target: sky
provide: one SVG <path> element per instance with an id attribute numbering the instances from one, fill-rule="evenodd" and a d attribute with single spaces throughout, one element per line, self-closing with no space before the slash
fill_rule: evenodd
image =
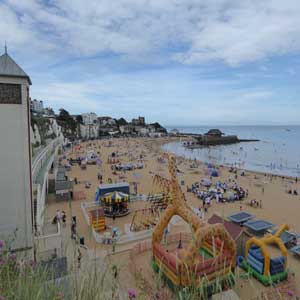
<path id="1" fill-rule="evenodd" d="M 100 116 L 109 115 L 116 118 L 124 117 L 128 119 L 141 115 L 149 122 L 157 121 L 164 125 L 251 125 L 300 124 L 300 0 L 294 0 L 88 0 L 0 0 L 0 44 L 6 41 L 9 53 L 32 79 L 31 97 L 44 101 L 45 105 L 53 107 L 56 111 L 63 107 L 72 114 L 95 112 Z"/>

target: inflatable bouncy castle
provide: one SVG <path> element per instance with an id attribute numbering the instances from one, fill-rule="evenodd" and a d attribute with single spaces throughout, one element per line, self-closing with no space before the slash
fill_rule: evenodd
<path id="1" fill-rule="evenodd" d="M 267 235 L 260 239 L 254 237 L 248 240 L 246 244 L 245 251 L 245 257 L 238 257 L 238 262 L 239 266 L 246 270 L 266 286 L 276 282 L 281 281 L 286 279 L 288 275 L 286 270 L 287 262 L 287 250 L 282 241 L 279 237 L 281 233 L 286 227 L 286 224 L 273 235 Z M 268 250 L 267 245 L 272 245 L 270 244 L 277 246 L 282 254 L 276 257 L 271 257 L 271 256 Z"/>
<path id="2" fill-rule="evenodd" d="M 161 272 L 166 280 L 172 288 L 192 287 L 201 289 L 205 288 L 208 294 L 212 294 L 217 290 L 216 285 L 220 286 L 224 285 L 228 286 L 234 283 L 232 273 L 235 267 L 236 261 L 236 246 L 233 240 L 222 224 L 218 224 L 210 225 L 200 220 L 187 204 L 185 197 L 178 183 L 176 172 L 177 169 L 174 156 L 169 156 L 169 171 L 171 176 L 170 180 L 164 178 L 164 185 L 167 191 L 171 192 L 172 196 L 172 200 L 162 215 L 153 232 L 152 241 L 153 256 L 152 261 L 154 269 Z M 171 219 L 175 215 L 179 216 L 191 226 L 192 232 L 192 238 L 186 245 L 179 239 L 177 248 L 167 249 L 162 242 L 164 233 Z"/>

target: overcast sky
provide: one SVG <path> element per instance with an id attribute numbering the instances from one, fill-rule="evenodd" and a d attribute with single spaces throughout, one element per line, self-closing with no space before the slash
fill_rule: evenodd
<path id="1" fill-rule="evenodd" d="M 300 0 L 107 0 L 43 0 L 0 0 L 0 42 L 7 41 L 9 53 L 32 78 L 31 96 L 42 100 L 57 111 L 62 106 L 74 114 L 93 111 L 100 115 L 130 118 L 139 115 L 145 116 L 147 121 L 158 121 L 165 125 L 272 124 L 300 124 Z"/>

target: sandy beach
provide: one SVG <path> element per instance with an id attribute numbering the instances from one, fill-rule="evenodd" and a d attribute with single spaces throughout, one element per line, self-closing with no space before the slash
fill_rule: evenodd
<path id="1" fill-rule="evenodd" d="M 81 202 L 94 202 L 95 194 L 99 183 L 97 175 L 100 171 L 103 177 L 103 183 L 114 182 L 129 182 L 133 193 L 133 183 L 137 182 L 137 193 L 145 195 L 159 193 L 161 189 L 153 184 L 153 178 L 156 173 L 168 179 L 168 163 L 158 159 L 163 155 L 161 147 L 164 143 L 177 140 L 173 138 L 159 138 L 155 139 L 145 138 L 115 139 L 85 142 L 81 144 L 82 148 L 81 153 L 72 152 L 69 148 L 63 156 L 62 164 L 66 163 L 68 158 L 74 158 L 78 155 L 85 155 L 87 150 L 93 150 L 97 152 L 102 162 L 101 166 L 97 165 L 87 165 L 87 169 L 83 170 L 77 165 L 73 165 L 68 173 L 69 178 L 77 178 L 78 183 L 74 187 L 74 200 L 57 202 L 53 194 L 49 194 L 45 218 L 50 221 L 58 209 L 66 211 L 67 215 L 67 227 L 70 223 L 70 216 L 77 216 L 77 232 L 79 237 L 84 237 L 86 246 L 97 255 L 110 253 L 113 246 L 97 244 L 85 220 L 80 206 Z M 300 191 L 299 184 L 292 178 L 273 177 L 267 176 L 261 173 L 246 171 L 244 176 L 240 176 L 240 171 L 237 172 L 237 177 L 230 173 L 228 167 L 217 167 L 219 177 L 212 178 L 213 183 L 219 181 L 224 182 L 232 179 L 245 190 L 248 190 L 248 197 L 242 201 L 238 201 L 230 203 L 217 203 L 214 199 L 203 218 L 206 220 L 215 213 L 225 217 L 241 210 L 249 212 L 255 215 L 257 219 L 264 219 L 274 224 L 277 228 L 286 222 L 290 227 L 292 232 L 300 233 L 300 195 L 287 194 L 288 189 Z M 190 206 L 196 209 L 202 206 L 202 202 L 192 193 L 187 191 L 187 187 L 191 187 L 193 183 L 198 182 L 202 179 L 207 177 L 205 172 L 206 168 L 203 162 L 197 162 L 197 167 L 190 168 L 193 161 L 179 157 L 176 162 L 179 170 L 178 177 L 181 187 Z M 133 262 L 129 255 L 136 242 L 125 246 L 116 246 L 116 253 L 110 256 L 111 260 L 120 265 L 120 276 L 119 280 L 121 287 L 125 290 L 132 287 L 141 290 L 135 275 L 132 271 Z M 130 214 L 119 219 L 106 218 L 106 225 L 118 228 L 123 235 L 131 222 L 135 210 L 150 207 L 148 202 L 144 201 L 129 202 Z M 253 278 L 251 284 L 240 279 L 235 288 L 241 299 L 253 299 L 265 288 Z M 144 163 L 144 168 L 125 172 L 121 171 L 114 175 L 111 165 L 108 161 L 108 157 L 115 152 L 120 163 L 136 163 L 140 161 Z M 153 281 L 154 274 L 150 267 L 151 252 L 147 251 L 135 258 L 134 265 L 142 270 L 143 275 L 149 282 Z M 296 274 L 296 282 L 300 282 L 300 260 L 289 254 L 288 268 Z M 171 225 L 171 233 L 178 232 L 185 232 L 189 230 L 189 226 L 182 221 L 175 225 Z M 254 199 L 262 204 L 262 208 L 250 207 L 249 202 Z M 85 181 L 91 184 L 90 188 L 85 188 Z M 300 283 L 297 292 L 300 296 Z"/>

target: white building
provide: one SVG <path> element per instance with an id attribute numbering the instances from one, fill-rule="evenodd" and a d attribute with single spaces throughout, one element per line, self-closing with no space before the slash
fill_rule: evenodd
<path id="1" fill-rule="evenodd" d="M 170 135 L 172 136 L 176 136 L 180 134 L 179 130 L 177 129 L 173 129 L 170 131 Z"/>
<path id="2" fill-rule="evenodd" d="M 91 112 L 92 113 L 84 113 L 81 115 L 83 120 L 84 125 L 91 125 L 97 122 L 98 117 L 97 116 L 95 113 Z"/>
<path id="3" fill-rule="evenodd" d="M 14 61 L 6 52 L 0 58 L 0 139 L 1 143 L 0 150 L 0 189 L 1 193 L 0 200 L 0 239 L 13 238 L 12 249 L 25 250 L 31 250 L 33 246 L 32 209 L 32 190 L 31 167 L 30 132 L 30 107 L 29 88 L 31 81 L 29 77 Z"/>
<path id="4" fill-rule="evenodd" d="M 44 106 L 43 101 L 34 99 L 35 100 L 31 101 L 30 106 L 31 104 L 31 110 L 34 112 L 40 113 L 44 113 Z"/>
<path id="5" fill-rule="evenodd" d="M 140 117 L 140 115 L 137 119 L 133 118 L 135 119 L 132 119 L 131 123 L 134 125 L 146 126 L 145 125 L 145 117 Z"/>
<path id="6" fill-rule="evenodd" d="M 121 134 L 128 134 L 132 133 L 134 127 L 130 124 L 125 124 L 127 125 L 121 125 L 119 128 Z"/>
<path id="7" fill-rule="evenodd" d="M 48 107 L 44 108 L 44 112 L 43 110 L 44 115 L 49 116 L 55 116 L 54 110 L 50 107 Z"/>
<path id="8" fill-rule="evenodd" d="M 97 124 L 88 125 L 84 125 L 80 124 L 80 134 L 82 138 L 86 138 L 88 139 L 92 138 L 96 138 L 98 137 L 99 125 Z"/>
<path id="9" fill-rule="evenodd" d="M 113 118 L 106 116 L 102 116 L 104 117 L 99 117 L 98 120 L 100 126 L 115 126 L 116 124 L 115 118 L 114 120 Z"/>

